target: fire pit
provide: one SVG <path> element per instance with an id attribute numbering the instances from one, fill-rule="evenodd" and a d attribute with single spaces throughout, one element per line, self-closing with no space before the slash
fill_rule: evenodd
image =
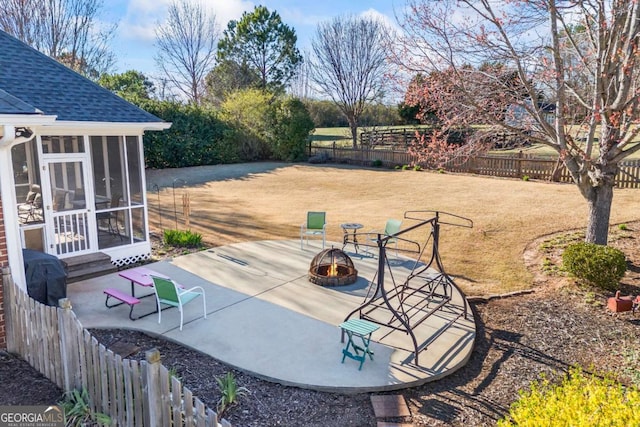
<path id="1" fill-rule="evenodd" d="M 351 259 L 346 253 L 339 249 L 332 248 L 324 250 L 315 256 L 311 263 L 308 276 L 310 282 L 323 286 L 340 286 L 354 283 L 357 279 L 357 272 Z"/>

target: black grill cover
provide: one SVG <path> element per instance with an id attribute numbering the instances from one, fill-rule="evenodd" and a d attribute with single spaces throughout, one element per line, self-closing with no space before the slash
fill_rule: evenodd
<path id="1" fill-rule="evenodd" d="M 66 298 L 66 272 L 64 263 L 56 257 L 42 252 L 28 249 L 23 249 L 23 257 L 28 295 L 37 301 L 50 306 L 58 306 L 58 300 L 62 298 Z"/>

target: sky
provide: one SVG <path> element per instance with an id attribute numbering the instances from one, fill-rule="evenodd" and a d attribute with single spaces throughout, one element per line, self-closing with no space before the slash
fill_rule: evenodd
<path id="1" fill-rule="evenodd" d="M 239 20 L 244 12 L 250 12 L 258 5 L 263 5 L 271 12 L 276 11 L 284 23 L 295 29 L 298 39 L 298 49 L 302 51 L 309 50 L 318 23 L 329 20 L 339 15 L 361 15 L 376 16 L 395 26 L 395 13 L 399 14 L 405 0 L 267 0 L 260 2 L 241 0 L 201 0 L 202 4 L 215 15 L 220 31 L 224 30 L 230 20 Z M 139 71 L 152 78 L 158 74 L 154 59 L 156 53 L 154 28 L 166 19 L 167 7 L 173 0 L 106 0 L 100 17 L 106 26 L 117 23 L 118 27 L 111 45 L 116 57 L 115 72 L 120 73 L 130 70 Z"/>

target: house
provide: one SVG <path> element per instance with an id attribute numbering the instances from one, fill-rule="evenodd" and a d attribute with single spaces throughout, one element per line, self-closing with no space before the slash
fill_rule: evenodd
<path id="1" fill-rule="evenodd" d="M 26 290 L 22 249 L 41 251 L 64 260 L 81 255 L 103 253 L 109 256 L 113 265 L 120 266 L 149 258 L 151 250 L 148 228 L 142 136 L 144 132 L 167 129 L 170 124 L 142 110 L 4 32 L 0 31 L 0 267 L 9 267 L 15 283 Z M 0 311 L 0 347 L 2 347 L 3 317 Z"/>
<path id="2" fill-rule="evenodd" d="M 536 118 L 532 117 L 533 104 L 530 100 L 526 100 L 521 104 L 512 104 L 508 106 L 505 116 L 505 123 L 509 126 L 532 130 L 536 128 Z M 541 119 L 552 125 L 554 124 L 556 115 L 556 105 L 552 103 L 542 102 L 537 102 L 537 110 Z"/>

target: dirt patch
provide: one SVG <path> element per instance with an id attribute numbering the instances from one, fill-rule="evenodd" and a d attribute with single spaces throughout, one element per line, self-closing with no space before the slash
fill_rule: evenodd
<path id="1" fill-rule="evenodd" d="M 392 393 L 404 395 L 411 412 L 411 417 L 387 421 L 405 421 L 417 426 L 479 426 L 492 425 L 508 411 L 508 407 L 518 396 L 518 391 L 524 389 L 542 373 L 554 379 L 575 363 L 596 371 L 614 371 L 625 384 L 640 383 L 636 368 L 640 358 L 640 316 L 634 319 L 629 312 L 613 316 L 605 308 L 606 294 L 580 288 L 561 274 L 556 267 L 559 245 L 542 244 L 558 236 L 549 236 L 528 246 L 524 260 L 535 275 L 535 293 L 480 303 L 472 304 L 478 325 L 478 335 L 470 362 L 463 368 L 442 380 L 419 387 Z M 108 346 L 138 347 L 139 351 L 130 357 L 143 360 L 145 351 L 154 347 L 159 349 L 163 362 L 204 402 L 214 409 L 220 396 L 215 378 L 232 371 L 239 385 L 247 388 L 250 393 L 226 413 L 225 417 L 237 426 L 376 426 L 369 394 L 345 395 L 309 391 L 263 381 L 230 368 L 210 357 L 165 340 L 138 332 L 118 330 L 92 330 L 98 340 Z M 0 402 L 7 404 L 55 403 L 59 399 L 60 391 L 26 364 L 12 356 L 0 353 L 0 378 L 4 379 L 0 392 Z M 623 282 L 624 293 L 639 294 L 640 248 L 640 224 L 631 222 L 623 233 L 612 230 L 612 245 L 620 247 L 627 256 L 630 268 Z M 182 251 L 165 248 L 163 256 L 177 255 Z"/>
<path id="2" fill-rule="evenodd" d="M 13 355 L 0 350 L 0 380 L 3 384 L 0 388 L 0 405 L 43 405 L 54 404 L 61 400 L 63 396 L 63 392 L 53 383 L 34 369 L 25 361 Z"/>

